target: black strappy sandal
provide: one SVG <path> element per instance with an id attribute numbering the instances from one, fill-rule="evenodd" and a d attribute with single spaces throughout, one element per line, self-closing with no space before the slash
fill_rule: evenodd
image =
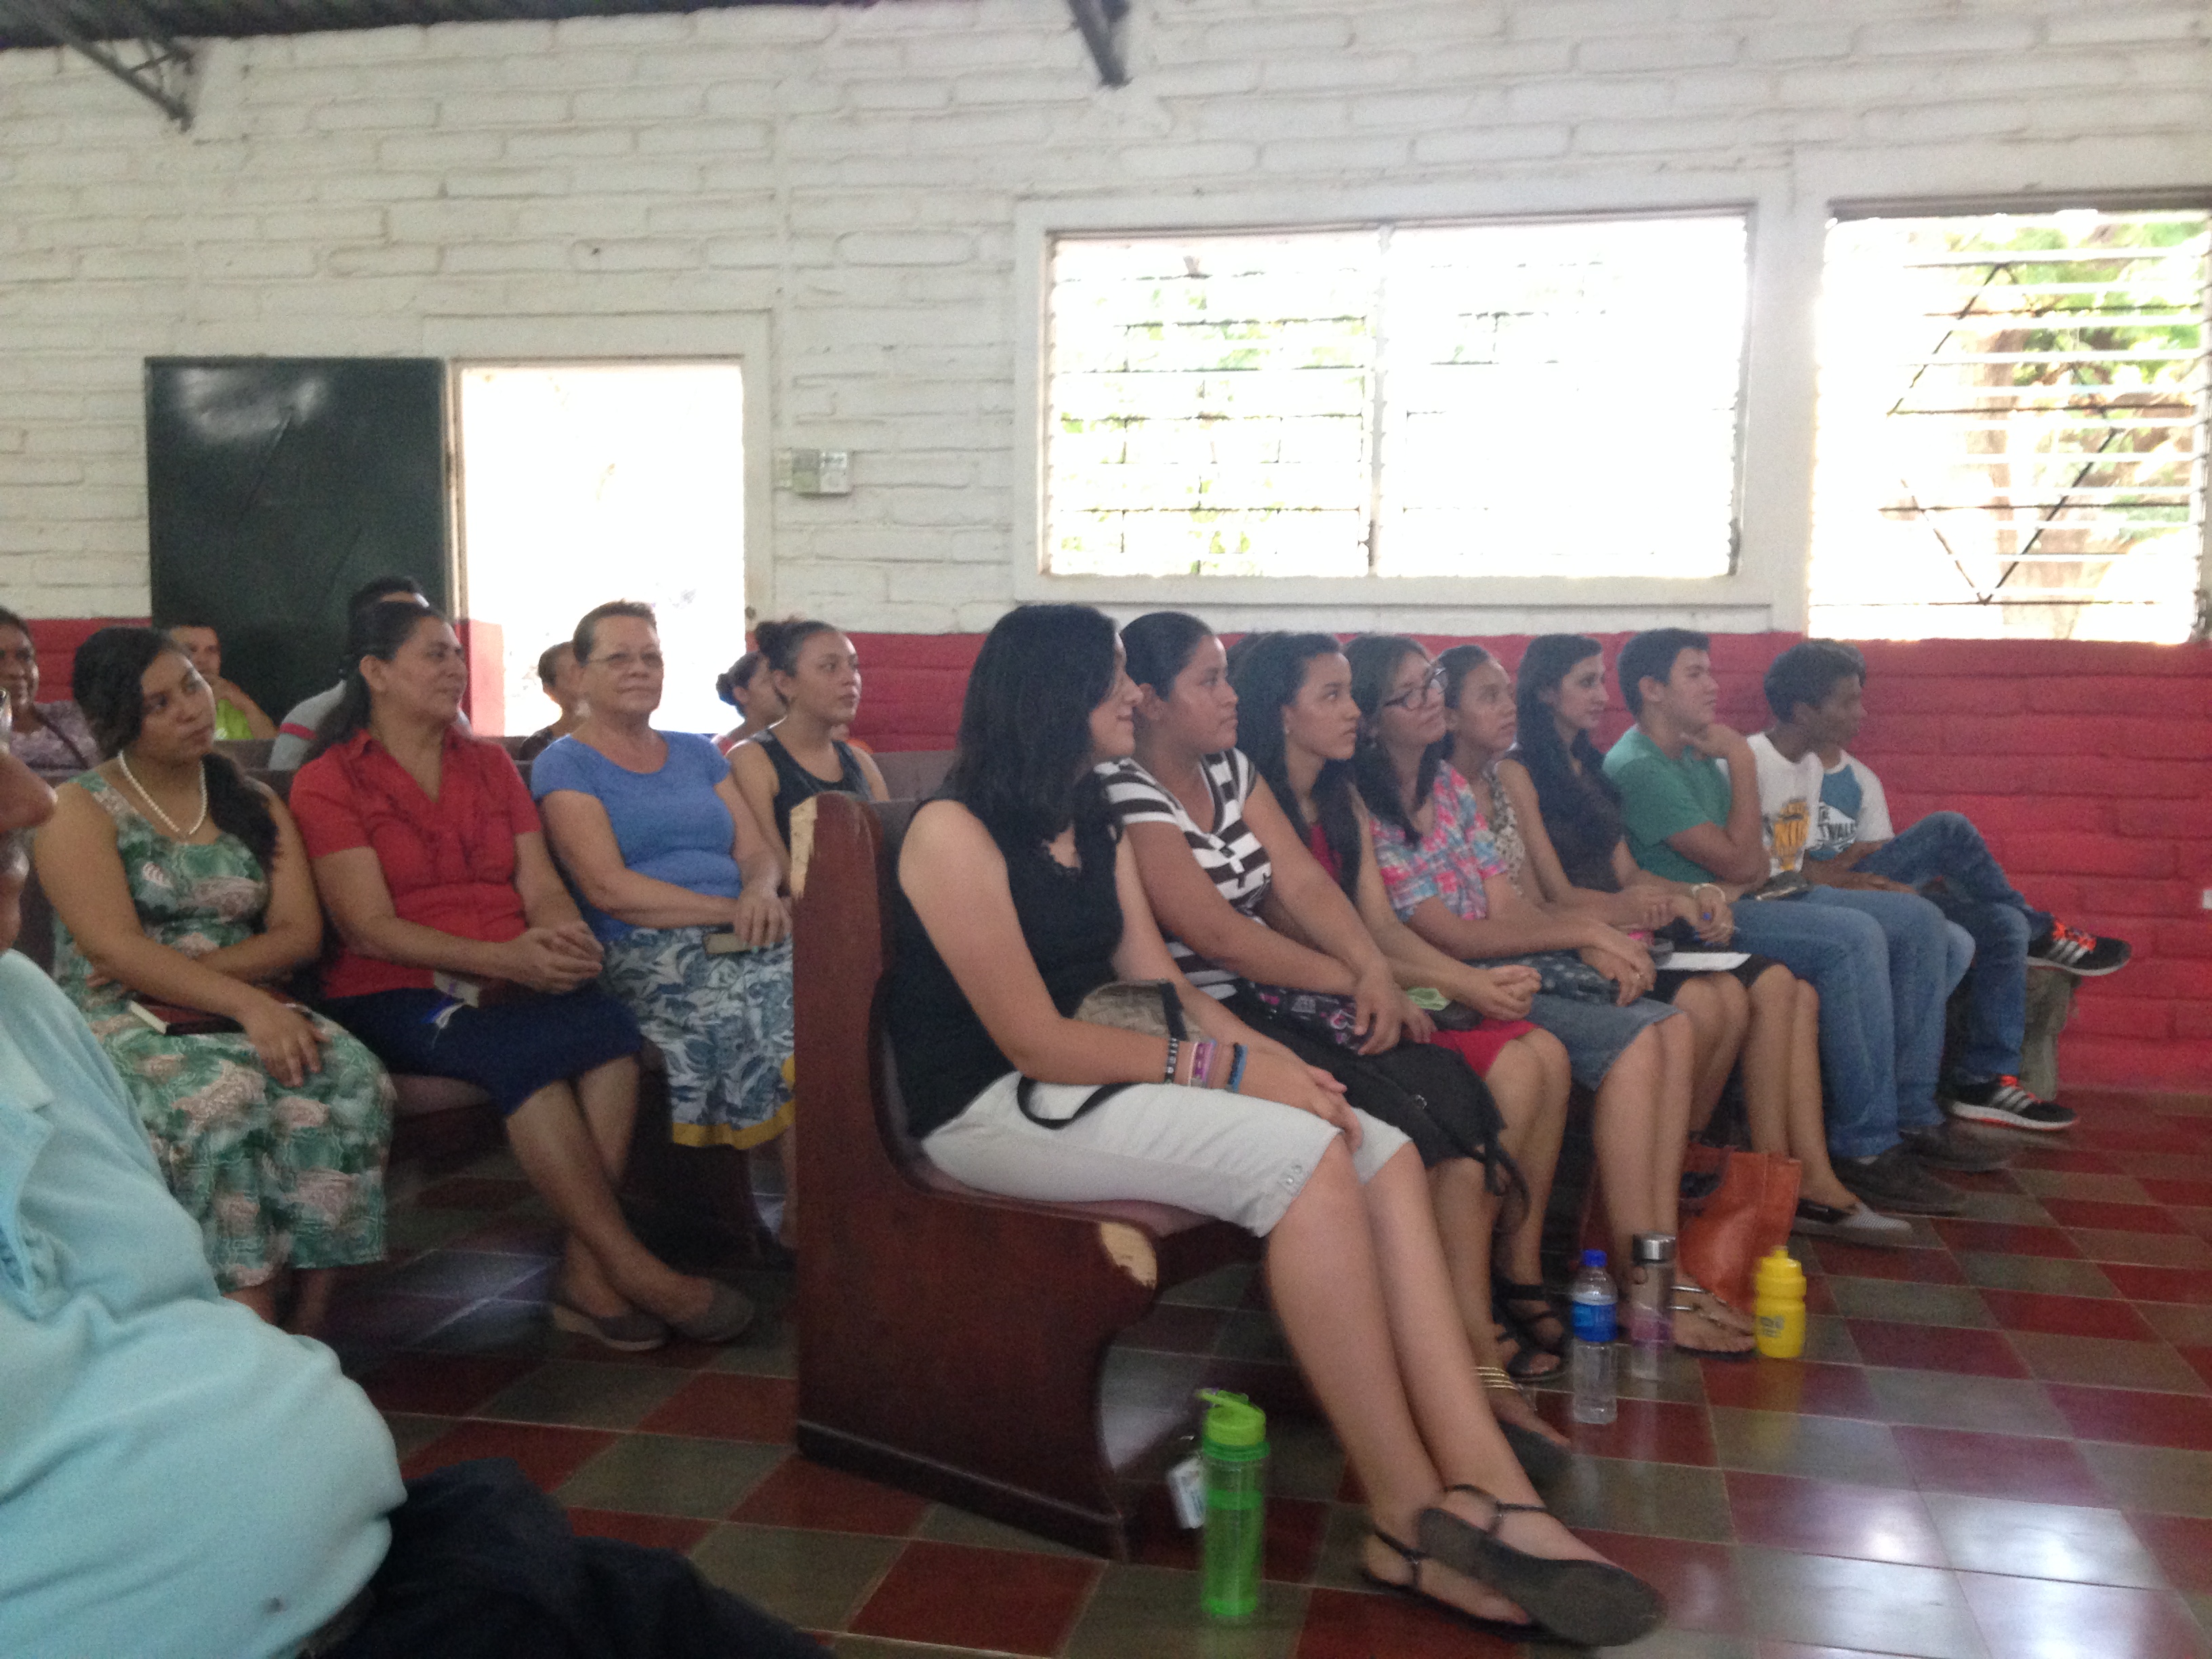
<path id="1" fill-rule="evenodd" d="M 1564 1358 L 1568 1338 L 1567 1324 L 1553 1304 L 1546 1286 L 1540 1283 L 1517 1283 L 1492 1276 L 1492 1316 L 1511 1333 L 1524 1352 L 1540 1352 Z M 1559 1329 L 1556 1341 L 1545 1340 L 1538 1327 L 1547 1319 Z M 1522 1311 L 1516 1304 L 1535 1304 L 1541 1310 L 1533 1313 Z"/>
<path id="2" fill-rule="evenodd" d="M 1653 1587 L 1623 1568 L 1597 1560 L 1537 1557 L 1505 1543 L 1498 1534 L 1505 1517 L 1513 1513 L 1548 1513 L 1544 1505 L 1508 1503 L 1476 1486 L 1462 1484 L 1446 1489 L 1474 1496 L 1493 1505 L 1488 1526 L 1477 1526 L 1448 1510 L 1432 1506 L 1420 1512 L 1418 1536 L 1424 1553 L 1444 1565 L 1493 1589 L 1522 1608 L 1543 1629 L 1568 1641 L 1589 1646 L 1625 1645 L 1656 1628 L 1665 1619 L 1665 1601 Z"/>
<path id="3" fill-rule="evenodd" d="M 1361 1565 L 1362 1578 L 1382 1589 L 1420 1602 L 1473 1629 L 1516 1642 L 1543 1633 L 1535 1623 L 1486 1619 L 1469 1613 L 1429 1593 L 1420 1587 L 1420 1567 L 1431 1556 L 1411 1547 L 1378 1528 L 1373 1528 L 1370 1535 L 1407 1563 L 1413 1575 L 1403 1584 L 1382 1577 Z"/>

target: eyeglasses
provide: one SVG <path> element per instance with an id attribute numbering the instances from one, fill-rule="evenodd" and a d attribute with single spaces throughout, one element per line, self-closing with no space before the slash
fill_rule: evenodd
<path id="1" fill-rule="evenodd" d="M 1409 708 L 1434 696 L 1441 696 L 1446 678 L 1446 672 L 1441 665 L 1432 667 L 1418 685 L 1399 695 L 1384 699 L 1382 707 Z"/>

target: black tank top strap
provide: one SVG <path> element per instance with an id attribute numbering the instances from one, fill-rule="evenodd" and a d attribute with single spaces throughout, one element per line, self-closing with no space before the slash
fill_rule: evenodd
<path id="1" fill-rule="evenodd" d="M 837 781 L 827 781 L 809 771 L 785 746 L 772 728 L 762 732 L 757 739 L 775 770 L 778 781 L 773 805 L 777 831 L 787 847 L 790 841 L 790 815 L 799 804 L 817 794 L 834 790 L 854 794 L 865 800 L 871 798 L 871 790 L 855 750 L 844 741 L 833 741 L 842 774 Z"/>

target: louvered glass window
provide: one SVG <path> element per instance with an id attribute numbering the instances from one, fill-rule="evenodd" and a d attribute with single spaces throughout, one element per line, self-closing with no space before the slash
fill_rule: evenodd
<path id="1" fill-rule="evenodd" d="M 1048 312 L 1046 568 L 1054 574 L 1310 576 L 1718 576 L 1731 569 L 1739 383 L 1746 304 L 1746 224 L 1739 215 L 1620 220 L 1379 227 L 1319 233 L 1060 239 L 1054 247 Z"/>
<path id="2" fill-rule="evenodd" d="M 2205 542 L 2208 216 L 2203 212 L 2080 212 L 1842 221 L 1830 229 L 1823 308 L 1816 524 L 1811 577 L 1814 631 L 1846 637 L 2064 637 L 2178 641 L 2190 635 Z"/>

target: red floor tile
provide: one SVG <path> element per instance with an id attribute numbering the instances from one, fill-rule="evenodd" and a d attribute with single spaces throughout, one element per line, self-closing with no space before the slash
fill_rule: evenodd
<path id="1" fill-rule="evenodd" d="M 1880 1249 L 1823 1239 L 1814 1247 L 1820 1270 L 1828 1274 L 1940 1285 L 1964 1285 L 1967 1279 L 1949 1250 L 1925 1249 Z"/>
<path id="2" fill-rule="evenodd" d="M 1950 1249 L 2045 1257 L 2078 1258 L 2081 1253 L 2060 1227 L 1942 1218 L 1932 1224 Z"/>
<path id="3" fill-rule="evenodd" d="M 2048 1383 L 2044 1389 L 2079 1438 L 2192 1450 L 2212 1450 L 2212 1398 Z"/>
<path id="4" fill-rule="evenodd" d="M 1311 1577 L 1328 1526 L 1330 1505 L 1325 1502 L 1269 1496 L 1267 1504 L 1262 1577 L 1269 1581 L 1300 1584 Z M 1164 1486 L 1148 1486 L 1139 1496 L 1133 1523 L 1133 1560 L 1139 1565 L 1193 1571 L 1199 1569 L 1201 1532 L 1184 1529 L 1176 1519 Z"/>
<path id="5" fill-rule="evenodd" d="M 413 1454 L 401 1468 L 404 1477 L 411 1480 L 453 1464 L 480 1458 L 510 1458 L 520 1466 L 526 1476 L 544 1491 L 557 1486 L 589 1459 L 615 1443 L 618 1435 L 605 1431 L 474 1420 L 462 1423 Z"/>
<path id="6" fill-rule="evenodd" d="M 2105 1490 L 2074 1443 L 2064 1440 L 1897 1425 L 1891 1432 L 1922 1490 L 2095 1506 L 2109 1504 Z"/>
<path id="7" fill-rule="evenodd" d="M 1570 1438 L 1576 1450 L 1585 1455 L 1703 1467 L 1711 1467 L 1717 1460 L 1705 1407 L 1682 1403 L 1620 1399 L 1615 1422 L 1607 1425 L 1573 1422 L 1570 1395 L 1548 1389 L 1535 1395 L 1540 1413 Z"/>
<path id="8" fill-rule="evenodd" d="M 1746 1361 L 1706 1360 L 1699 1364 L 1706 1399 L 1710 1405 L 1778 1412 L 1800 1412 L 1817 1415 L 1871 1419 L 1878 1416 L 1873 1395 L 1859 1366 L 1820 1363 L 1755 1359 Z"/>
<path id="9" fill-rule="evenodd" d="M 2131 1306 L 2120 1300 L 1984 1288 L 1980 1293 L 1983 1302 L 2003 1329 L 2138 1340 L 2157 1340 L 2156 1334 Z"/>
<path id="10" fill-rule="evenodd" d="M 1443 1611 L 1404 1596 L 1317 1588 L 1312 1593 L 1295 1659 L 1516 1659 L 1522 1649 L 1515 1640 L 1473 1629 Z"/>
<path id="11" fill-rule="evenodd" d="M 2212 1275 L 2201 1269 L 2112 1263 L 2100 1265 L 2122 1295 L 2138 1301 L 2212 1305 Z"/>
<path id="12" fill-rule="evenodd" d="M 1742 1472 L 1730 1472 L 1726 1476 L 1730 1512 L 1741 1542 L 1800 1553 L 1938 1567 L 1949 1564 L 1919 1493 Z"/>
<path id="13" fill-rule="evenodd" d="M 1668 1626 L 1678 1629 L 1735 1632 L 1748 1628 L 1748 1612 L 1735 1574 L 1732 1551 L 1725 1545 L 1577 1528 L 1577 1536 L 1619 1565 L 1638 1575 L 1660 1590 L 1667 1602 Z"/>
<path id="14" fill-rule="evenodd" d="M 1847 1328 L 1864 1361 L 1869 1364 L 2001 1377 L 2027 1378 L 2031 1373 L 2000 1332 L 1929 1326 L 1856 1318 L 1846 1321 Z"/>
<path id="15" fill-rule="evenodd" d="M 2043 1207 L 2063 1227 L 2147 1233 L 2179 1233 L 2185 1231 L 2159 1206 L 2051 1197 L 2043 1200 Z"/>
<path id="16" fill-rule="evenodd" d="M 2155 1559 L 2170 1585 L 2185 1594 L 2212 1594 L 2212 1519 L 2130 1512 L 2126 1518 L 2130 1528 Z"/>
<path id="17" fill-rule="evenodd" d="M 855 1633 L 907 1641 L 983 1649 L 1021 1655 L 1048 1655 L 1056 1652 L 1103 1568 L 1092 1560 L 921 1540 L 907 1546 L 849 1627 Z"/>
<path id="18" fill-rule="evenodd" d="M 789 1444 L 795 1434 L 796 1383 L 793 1379 L 707 1373 L 692 1379 L 647 1417 L 639 1428 L 650 1432 Z"/>
<path id="19" fill-rule="evenodd" d="M 1958 1577 L 1992 1659 L 2197 1659 L 2203 1654 L 2202 1632 L 2178 1596 L 2158 1591 L 1961 1572 Z"/>
<path id="20" fill-rule="evenodd" d="M 2139 1182 L 2148 1194 L 2160 1204 L 2188 1206 L 2212 1206 L 2212 1181 L 2167 1179 L 2154 1177 L 2141 1177 Z"/>
<path id="21" fill-rule="evenodd" d="M 536 1368 L 538 1362 L 529 1358 L 403 1352 L 394 1355 L 362 1384 L 374 1403 L 385 1411 L 462 1416 Z"/>
<path id="22" fill-rule="evenodd" d="M 613 1538 L 649 1547 L 687 1553 L 716 1524 L 710 1521 L 572 1507 L 567 1513 L 572 1529 L 577 1535 Z"/>
<path id="23" fill-rule="evenodd" d="M 929 1507 L 927 1499 L 794 1455 L 777 1466 L 728 1517 L 732 1521 L 771 1526 L 902 1536 L 910 1533 Z"/>
<path id="24" fill-rule="evenodd" d="M 2181 1346 L 2177 1345 L 2176 1351 L 2208 1384 L 2212 1384 L 2212 1347 L 2202 1347 Z"/>
<path id="25" fill-rule="evenodd" d="M 2115 1164 L 2100 1153 L 2068 1147 L 2034 1146 L 2025 1148 L 2015 1157 L 2014 1168 L 2078 1173 L 2115 1173 Z"/>
<path id="26" fill-rule="evenodd" d="M 2203 1133 L 2190 1126 L 2188 1119 L 2147 1120 L 2137 1118 L 2135 1121 L 2086 1120 L 2070 1133 L 2077 1146 L 2108 1152 L 2160 1153 L 2195 1156 L 2205 1150 Z"/>

